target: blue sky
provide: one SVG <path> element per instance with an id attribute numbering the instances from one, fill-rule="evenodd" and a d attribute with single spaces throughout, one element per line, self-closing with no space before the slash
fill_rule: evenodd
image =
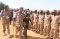
<path id="1" fill-rule="evenodd" d="M 28 8 L 32 10 L 36 10 L 35 9 L 39 10 L 43 9 L 41 10 L 48 10 L 46 9 L 52 10 L 56 9 L 59 10 L 60 8 L 60 0 L 0 0 L 1 1 L 6 4 L 9 5 L 10 8 L 18 8 L 22 6 L 25 8 Z"/>

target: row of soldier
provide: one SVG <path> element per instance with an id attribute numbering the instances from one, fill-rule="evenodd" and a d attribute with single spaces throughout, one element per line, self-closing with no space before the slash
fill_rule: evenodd
<path id="1" fill-rule="evenodd" d="M 28 29 L 28 27 L 33 31 L 40 34 L 40 35 L 48 36 L 50 38 L 56 39 L 57 38 L 57 36 L 60 38 L 60 26 L 59 25 L 60 25 L 60 12 L 58 12 L 55 10 L 53 12 L 49 12 L 49 10 L 46 11 L 45 13 L 42 9 L 40 12 L 37 12 L 37 10 L 34 11 L 32 11 L 31 12 L 29 11 L 29 12 L 26 11 L 23 11 L 23 8 L 21 8 L 19 10 L 15 12 L 17 13 L 17 15 L 16 18 L 13 17 L 14 19 L 13 19 L 13 26 L 16 26 L 16 33 L 15 33 L 15 36 L 17 36 L 17 34 L 19 32 L 19 35 L 21 39 L 22 31 L 23 30 L 23 25 L 24 25 L 24 34 L 26 38 L 27 39 L 27 29 Z M 4 7 L 3 16 L 2 15 L 3 33 L 4 33 L 4 35 L 6 35 L 6 28 L 7 28 L 8 37 L 10 37 L 10 29 L 9 29 L 9 26 L 11 22 L 11 13 L 10 14 L 9 7 L 7 6 Z M 26 15 L 26 13 L 28 13 L 28 17 L 27 18 L 30 18 L 30 19 L 28 19 L 28 21 L 23 18 L 26 18 L 26 17 L 24 17 Z M 28 26 L 29 25 L 29 21 L 31 21 L 31 25 L 30 26 Z M 29 14 L 29 13 L 31 13 Z M 29 16 L 29 15 L 31 15 Z M 23 21 L 25 21 L 23 22 Z M 31 20 L 30 20 L 31 19 Z"/>
<path id="2" fill-rule="evenodd" d="M 58 36 L 59 38 L 60 39 L 60 11 L 57 12 L 55 9 L 53 12 L 49 12 L 49 11 L 48 9 L 45 13 L 42 9 L 40 12 L 37 12 L 37 9 L 36 11 L 32 13 L 30 17 L 31 17 L 31 20 L 33 24 L 31 27 L 32 31 L 33 31 L 40 34 L 41 35 L 48 36 L 48 39 L 56 39 Z"/>

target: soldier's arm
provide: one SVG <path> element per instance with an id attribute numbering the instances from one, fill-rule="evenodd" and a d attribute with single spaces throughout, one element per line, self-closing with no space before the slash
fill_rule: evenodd
<path id="1" fill-rule="evenodd" d="M 50 22 L 52 22 L 52 18 L 50 16 Z"/>
<path id="2" fill-rule="evenodd" d="M 32 24 L 31 18 L 29 18 L 29 20 L 31 23 Z"/>
<path id="3" fill-rule="evenodd" d="M 46 17 L 43 17 L 43 22 L 45 18 Z"/>

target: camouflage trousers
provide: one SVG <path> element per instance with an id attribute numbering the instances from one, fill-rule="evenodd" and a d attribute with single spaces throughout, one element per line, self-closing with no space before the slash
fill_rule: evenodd
<path id="1" fill-rule="evenodd" d="M 6 33 L 6 29 L 7 29 L 7 33 L 10 34 L 10 30 L 9 23 L 10 22 L 9 19 L 4 20 L 3 18 L 2 22 L 3 28 L 3 32 Z"/>
<path id="2" fill-rule="evenodd" d="M 59 39 L 60 39 L 60 25 L 59 27 Z"/>
<path id="3" fill-rule="evenodd" d="M 40 33 L 42 36 L 44 28 L 44 27 L 43 23 L 41 24 L 40 25 Z"/>
<path id="4" fill-rule="evenodd" d="M 23 25 L 21 24 L 16 24 L 16 29 L 15 36 L 17 36 L 17 33 L 20 39 L 22 35 Z"/>
<path id="5" fill-rule="evenodd" d="M 44 26 L 44 35 L 50 36 L 48 35 L 50 35 L 51 27 L 51 26 L 52 25 L 48 24 Z"/>
<path id="6" fill-rule="evenodd" d="M 54 28 L 51 28 L 50 37 L 53 37 L 51 38 L 56 39 L 58 35 L 59 31 L 59 26 L 55 24 Z"/>
<path id="7" fill-rule="evenodd" d="M 35 33 L 36 29 L 36 22 L 33 22 L 33 30 Z"/>

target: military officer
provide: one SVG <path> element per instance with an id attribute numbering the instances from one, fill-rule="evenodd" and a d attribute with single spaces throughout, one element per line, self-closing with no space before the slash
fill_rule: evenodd
<path id="1" fill-rule="evenodd" d="M 24 14 L 23 13 L 23 7 L 22 7 L 18 10 L 17 14 L 16 23 L 16 36 L 15 34 L 16 38 L 18 36 L 17 34 L 19 31 L 19 37 L 20 39 L 22 35 L 23 25 Z"/>
<path id="2" fill-rule="evenodd" d="M 5 36 L 6 34 L 6 28 L 7 30 L 7 34 L 9 38 L 10 36 L 10 30 L 9 25 L 10 21 L 9 17 L 10 19 L 10 11 L 8 5 L 5 5 L 4 8 L 2 20 L 3 28 L 3 32 Z"/>

